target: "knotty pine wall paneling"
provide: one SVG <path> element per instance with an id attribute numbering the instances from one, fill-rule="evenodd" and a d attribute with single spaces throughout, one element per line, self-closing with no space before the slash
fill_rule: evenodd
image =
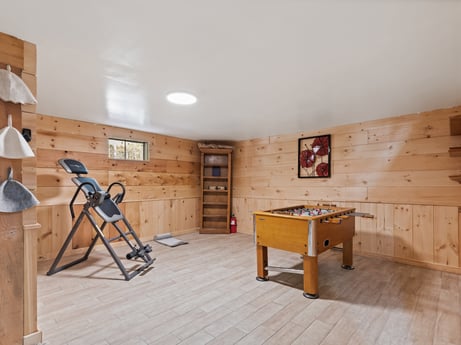
<path id="1" fill-rule="evenodd" d="M 22 212 L 10 213 L 0 213 L 0 237 L 2 252 L 2 260 L 0 260 L 0 271 L 2 278 L 0 285 L 1 294 L 0 307 L 2 314 L 0 318 L 0 341 L 10 344 L 38 344 L 42 339 L 42 333 L 38 330 L 37 319 L 37 235 L 39 225 L 37 221 L 36 208 L 32 208 Z M 36 46 L 31 43 L 0 32 L 0 68 L 4 70 L 8 64 L 13 72 L 21 78 L 36 96 Z M 24 127 L 32 129 L 32 140 L 29 144 L 35 152 L 35 105 L 22 105 L 0 100 L 0 128 L 6 127 L 8 114 L 12 115 L 13 126 L 20 131 Z M 13 168 L 13 178 L 26 186 L 31 192 L 36 192 L 35 164 L 36 158 L 18 159 L 12 159 L 0 158 L 0 182 L 4 181 L 7 177 L 8 166 Z"/>
<path id="2" fill-rule="evenodd" d="M 65 172 L 57 162 L 60 158 L 72 158 L 82 161 L 89 171 L 89 176 L 94 177 L 104 188 L 116 181 L 124 184 L 126 188 L 125 198 L 120 207 L 130 223 L 143 240 L 152 240 L 155 234 L 170 232 L 175 235 L 197 231 L 199 226 L 200 174 L 200 155 L 195 141 L 188 140 L 121 128 L 67 119 L 46 115 L 38 115 L 37 120 L 37 192 L 42 203 L 38 209 L 38 216 L 42 227 L 39 239 L 38 251 L 40 259 L 49 259 L 55 257 L 72 226 L 72 222 L 68 205 L 76 189 L 71 179 L 72 175 Z M 149 142 L 149 161 L 108 160 L 108 138 L 128 139 Z M 80 253 L 86 248 L 95 234 L 88 221 L 84 221 L 67 254 Z M 81 196 L 76 207 L 77 217 L 85 200 Z M 112 192 L 117 194 L 117 187 L 113 186 Z"/>
<path id="3" fill-rule="evenodd" d="M 233 180 L 233 211 L 238 219 L 238 231 L 251 234 L 253 230 L 253 211 L 302 204 L 334 204 L 340 206 L 355 207 L 358 211 L 372 213 L 375 219 L 356 218 L 355 252 L 389 258 L 398 261 L 450 271 L 461 272 L 461 263 L 459 209 L 461 205 L 461 185 L 447 176 L 461 174 L 461 159 L 449 155 L 448 148 L 461 146 L 461 136 L 450 136 L 449 117 L 461 114 L 461 106 L 451 108 L 393 117 L 329 128 L 319 131 L 305 132 L 241 141 L 235 144 Z M 331 133 L 332 159 L 332 178 L 301 179 L 297 178 L 298 138 Z"/>
<path id="4" fill-rule="evenodd" d="M 24 234 L 22 230 L 22 213 L 0 213 L 0 238 L 2 249 L 2 260 L 0 260 L 0 270 L 2 277 L 0 288 L 2 295 L 0 302 L 0 308 L 2 312 L 0 319 L 0 338 L 11 344 L 21 344 L 24 331 L 23 325 L 24 299 Z M 20 74 L 23 67 L 24 50 L 22 40 L 0 33 L 0 68 L 5 69 L 8 63 L 11 67 L 12 72 Z M 0 128 L 7 126 L 7 115 L 12 114 L 13 126 L 17 128 L 21 126 L 21 106 L 13 103 L 0 100 Z M 20 181 L 22 173 L 22 164 L 20 160 L 12 160 L 0 157 L 0 178 L 2 183 L 8 176 L 7 171 L 8 167 L 12 167 L 15 173 L 14 177 Z"/>

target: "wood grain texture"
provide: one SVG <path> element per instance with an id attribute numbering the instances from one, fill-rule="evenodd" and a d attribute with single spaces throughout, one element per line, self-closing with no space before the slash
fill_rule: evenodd
<path id="1" fill-rule="evenodd" d="M 435 207 L 434 212 L 434 218 L 436 230 L 434 238 L 435 260 L 438 263 L 444 264 L 448 266 L 457 266 L 459 262 L 459 241 L 458 207 L 453 207 L 449 208 Z"/>
<path id="2" fill-rule="evenodd" d="M 413 209 L 411 205 L 395 205 L 394 208 L 394 251 L 394 255 L 401 258 L 413 258 L 413 248 L 412 244 L 413 238 Z"/>
<path id="3" fill-rule="evenodd" d="M 10 65 L 12 68 L 17 68 L 22 70 L 24 67 L 24 42 L 16 37 L 2 33 L 0 33 L 0 68 L 4 69 L 6 65 Z"/>
<path id="4" fill-rule="evenodd" d="M 250 234 L 253 230 L 251 211 L 267 209 L 267 205 L 288 206 L 297 204 L 316 203 L 320 204 L 329 203 L 356 208 L 375 215 L 374 219 L 357 219 L 354 240 L 354 251 L 419 264 L 428 264 L 434 267 L 450 270 L 454 267 L 459 269 L 459 245 L 461 226 L 454 214 L 461 204 L 461 185 L 448 177 L 461 175 L 461 159 L 449 155 L 449 147 L 461 146 L 461 136 L 452 136 L 450 132 L 450 119 L 461 116 L 461 106 L 452 108 L 430 111 L 329 128 L 321 131 L 288 134 L 239 142 L 235 144 L 233 191 L 233 211 L 238 219 L 239 231 Z M 332 177 L 327 179 L 297 179 L 297 142 L 298 138 L 331 133 L 332 167 Z"/>
<path id="5" fill-rule="evenodd" d="M 412 221 L 413 229 L 413 239 L 412 237 L 413 255 L 415 260 L 427 262 L 434 262 L 434 227 L 439 225 L 434 223 L 434 206 L 417 205 L 413 205 L 413 217 Z"/>
<path id="6" fill-rule="evenodd" d="M 22 212 L 0 214 L 2 253 L 0 272 L 2 278 L 1 287 L 0 308 L 3 316 L 0 320 L 0 334 L 1 342 L 15 345 L 20 344 L 33 333 L 40 336 L 37 325 L 37 291 L 36 284 L 37 244 L 36 237 L 39 226 L 37 222 L 36 209 L 32 208 Z M 0 69 L 10 65 L 12 72 L 22 78 L 36 96 L 36 48 L 33 44 L 5 34 L 0 33 Z M 22 183 L 34 193 L 36 189 L 35 166 L 36 158 L 20 159 L 12 160 L 0 157 L 0 180 L 5 181 L 8 167 L 13 167 L 13 178 Z M 22 105 L 0 100 L 0 129 L 6 126 L 8 114 L 12 114 L 13 126 L 20 131 L 25 127 L 35 130 L 35 105 Z M 28 143 L 35 152 L 35 139 Z"/>
<path id="7" fill-rule="evenodd" d="M 456 136 L 461 135 L 461 114 L 453 114 L 450 118 L 450 133 L 452 136 Z"/>
<path id="8" fill-rule="evenodd" d="M 354 256 L 355 271 L 347 271 L 340 268 L 342 254 L 338 251 L 327 251 L 319 257 L 319 281 L 320 298 L 315 300 L 303 298 L 303 275 L 275 272 L 269 273 L 269 281 L 259 282 L 255 280 L 255 246 L 252 236 L 244 234 L 202 235 L 196 233 L 180 236 L 190 244 L 172 249 L 150 241 L 156 261 L 153 270 L 128 282 L 121 279 L 117 268 L 104 248 L 97 249 L 91 261 L 77 265 L 73 269 L 50 276 L 44 275 L 51 262 L 47 261 L 39 263 L 39 321 L 45 336 L 44 341 L 50 344 L 94 345 L 99 344 L 123 345 L 170 344 L 234 344 L 238 345 L 269 344 L 273 345 L 304 344 L 387 345 L 391 344 L 422 345 L 461 344 L 461 301 L 460 296 L 461 276 L 359 255 Z M 274 249 L 269 258 L 274 266 L 302 267 L 302 259 L 296 254 Z M 117 248 L 117 252 L 123 257 L 124 248 Z"/>
<path id="9" fill-rule="evenodd" d="M 107 188 L 111 183 L 118 182 L 122 183 L 126 189 L 124 201 L 120 206 L 129 222 L 142 238 L 151 239 L 155 234 L 169 232 L 176 234 L 194 231 L 198 229 L 200 223 L 198 209 L 200 194 L 200 155 L 196 142 L 188 140 L 132 130 L 55 117 L 41 114 L 36 119 L 37 137 L 37 194 L 41 202 L 39 212 L 43 226 L 40 239 L 39 254 L 41 258 L 49 258 L 55 256 L 72 225 L 67 206 L 77 189 L 71 180 L 72 175 L 66 173 L 57 162 L 62 158 L 69 158 L 82 161 L 89 171 L 88 175 L 96 179 L 102 188 Z M 145 141 L 149 146 L 149 161 L 129 161 L 108 159 L 107 138 L 118 138 Z M 84 221 L 66 255 L 79 252 L 89 245 L 95 233 L 88 222 Z M 85 200 L 81 194 L 76 201 L 77 216 Z M 116 186 L 110 192 L 117 193 L 121 190 Z M 110 228 L 107 235 L 111 235 Z"/>
<path id="10" fill-rule="evenodd" d="M 22 217 L 20 212 L 8 214 L 1 214 L 0 219 L 0 241 L 2 244 L 2 260 L 0 260 L 0 270 L 2 277 L 0 284 L 1 295 L 0 300 L 0 305 L 3 315 L 0 319 L 0 339 L 7 344 L 17 345 L 22 344 L 22 338 L 24 334 L 24 326 L 23 322 L 24 318 L 24 308 L 23 304 L 24 294 L 24 235 L 22 227 Z"/>
<path id="11" fill-rule="evenodd" d="M 394 238 L 393 234 L 394 224 L 394 205 L 390 204 L 376 204 L 376 213 L 375 215 L 377 224 L 376 227 L 376 253 L 381 255 L 390 257 L 394 256 Z"/>
<path id="12" fill-rule="evenodd" d="M 452 262 L 459 261 L 459 220 L 453 226 L 457 229 L 438 237 L 438 228 L 443 223 L 430 211 L 436 207 L 459 207 L 461 186 L 447 176 L 461 174 L 461 161 L 456 157 L 450 157 L 448 147 L 461 144 L 461 138 L 450 136 L 449 118 L 460 115 L 461 107 L 456 107 L 330 128 L 325 130 L 332 135 L 332 179 L 297 179 L 297 138 L 325 133 L 325 131 L 305 132 L 256 139 L 235 143 L 233 170 L 233 211 L 238 217 L 238 232 L 251 233 L 253 229 L 252 211 L 293 204 L 318 203 L 350 204 L 375 215 L 375 219 L 358 219 L 354 239 L 355 251 L 415 262 L 454 267 Z M 43 206 L 65 205 L 72 196 L 74 190 L 69 178 L 56 163 L 58 158 L 67 157 L 88 162 L 89 169 L 103 186 L 115 181 L 121 181 L 127 185 L 126 201 L 142 234 L 148 236 L 170 229 L 181 233 L 197 230 L 200 221 L 193 214 L 200 196 L 199 179 L 199 154 L 196 143 L 187 140 L 42 115 L 37 118 L 38 141 L 37 180 L 37 193 L 43 201 Z M 105 141 L 110 137 L 122 137 L 148 141 L 150 145 L 150 162 L 130 162 L 106 159 Z M 444 246 L 446 236 L 455 238 L 451 242 L 458 252 L 454 255 Z M 155 211 L 167 216 L 154 215 Z M 175 218 L 175 212 L 179 212 L 179 218 Z"/>
<path id="13" fill-rule="evenodd" d="M 37 317 L 37 252 L 38 240 L 37 242 L 38 229 L 40 229 L 40 223 L 33 224 L 29 223 L 23 227 L 24 235 L 24 336 L 38 332 Z M 34 217 L 36 213 L 34 209 Z"/>

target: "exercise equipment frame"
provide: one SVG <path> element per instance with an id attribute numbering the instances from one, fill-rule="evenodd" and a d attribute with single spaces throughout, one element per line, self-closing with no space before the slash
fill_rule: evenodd
<path id="1" fill-rule="evenodd" d="M 83 209 L 78 217 L 49 270 L 46 275 L 52 275 L 87 260 L 95 245 L 99 238 L 110 254 L 124 276 L 125 280 L 130 280 L 142 272 L 147 273 L 147 268 L 156 260 L 149 255 L 152 250 L 151 246 L 143 244 L 117 205 L 122 202 L 125 194 L 125 188 L 120 182 L 113 182 L 105 192 L 94 179 L 80 176 L 88 173 L 85 166 L 81 162 L 71 159 L 61 159 L 57 162 L 69 173 L 74 173 L 78 175 L 71 179 L 78 187 L 69 205 L 72 219 L 75 219 L 75 215 L 73 205 L 79 193 L 83 192 L 87 201 L 84 205 Z M 68 263 L 58 266 L 65 252 L 70 244 L 80 225 L 85 217 L 87 218 L 96 232 L 96 234 L 87 250 L 83 256 Z M 144 262 L 143 265 L 130 272 L 126 269 L 110 243 L 122 239 L 127 243 L 131 250 L 126 256 L 127 259 L 141 258 Z M 104 234 L 104 230 L 108 224 L 112 224 L 117 231 L 119 235 L 108 239 Z M 121 192 L 111 198 L 109 193 L 111 189 L 115 185 L 121 188 Z M 94 210 L 103 220 L 103 223 L 99 226 L 90 210 Z M 116 222 L 122 221 L 128 231 L 124 231 Z M 135 243 L 131 243 L 128 235 L 134 239 Z"/>

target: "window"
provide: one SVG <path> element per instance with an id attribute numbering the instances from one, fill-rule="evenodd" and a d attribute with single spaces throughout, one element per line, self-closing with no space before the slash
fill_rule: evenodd
<path id="1" fill-rule="evenodd" d="M 147 142 L 141 142 L 129 140 L 120 139 L 116 139 L 110 138 L 108 142 L 109 150 L 109 158 L 113 159 L 130 160 L 148 160 L 148 146 Z"/>

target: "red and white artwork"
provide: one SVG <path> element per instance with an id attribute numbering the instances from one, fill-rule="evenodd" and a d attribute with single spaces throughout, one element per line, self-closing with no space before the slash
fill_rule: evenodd
<path id="1" fill-rule="evenodd" d="M 330 135 L 325 135 L 321 136 L 309 137 L 299 139 L 299 145 L 298 150 L 299 154 L 298 159 L 298 177 L 330 177 Z"/>

